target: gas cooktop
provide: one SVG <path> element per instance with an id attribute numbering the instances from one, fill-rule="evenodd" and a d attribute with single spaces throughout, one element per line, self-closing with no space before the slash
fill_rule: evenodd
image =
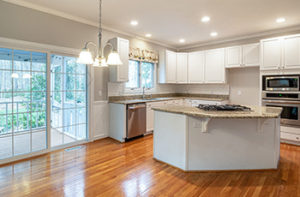
<path id="1" fill-rule="evenodd" d="M 207 111 L 251 111 L 251 108 L 245 106 L 239 105 L 232 105 L 228 104 L 224 105 L 209 105 L 199 104 L 199 106 L 197 108 Z"/>

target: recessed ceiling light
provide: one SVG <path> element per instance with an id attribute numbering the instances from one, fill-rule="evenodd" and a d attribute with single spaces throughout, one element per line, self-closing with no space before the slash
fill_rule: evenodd
<path id="1" fill-rule="evenodd" d="M 281 17 L 282 18 L 277 18 L 276 21 L 278 23 L 283 23 L 287 20 L 285 18 Z"/>
<path id="2" fill-rule="evenodd" d="M 130 24 L 133 26 L 137 26 L 138 25 L 138 21 L 134 20 L 132 20 Z"/>
<path id="3" fill-rule="evenodd" d="M 212 32 L 211 31 L 210 36 L 215 37 L 219 34 L 216 32 Z"/>
<path id="4" fill-rule="evenodd" d="M 149 33 L 144 36 L 149 38 L 152 37 L 152 34 L 149 34 Z"/>
<path id="5" fill-rule="evenodd" d="M 180 44 L 181 43 L 185 43 L 185 39 L 179 39 Z"/>
<path id="6" fill-rule="evenodd" d="M 210 17 L 209 16 L 206 16 L 202 17 L 201 21 L 204 23 L 208 23 L 210 21 Z"/>

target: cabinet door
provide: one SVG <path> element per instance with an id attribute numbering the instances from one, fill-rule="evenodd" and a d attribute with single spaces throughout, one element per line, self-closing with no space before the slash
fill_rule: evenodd
<path id="1" fill-rule="evenodd" d="M 236 47 L 232 47 L 226 48 L 226 68 L 236 67 L 240 67 L 242 63 L 242 59 L 241 61 L 242 55 L 242 50 L 241 46 L 234 46 Z"/>
<path id="2" fill-rule="evenodd" d="M 191 83 L 204 83 L 204 53 L 202 52 L 194 52 L 188 54 L 188 82 Z"/>
<path id="3" fill-rule="evenodd" d="M 292 37 L 286 38 L 284 40 L 284 64 L 285 68 L 300 68 L 300 36 L 296 37 Z"/>
<path id="4" fill-rule="evenodd" d="M 205 52 L 205 83 L 225 83 L 225 56 L 225 50 L 223 49 L 217 49 L 213 50 L 210 50 Z"/>
<path id="5" fill-rule="evenodd" d="M 123 64 L 119 66 L 118 67 L 118 81 L 121 82 L 126 82 L 128 81 L 128 77 L 129 61 L 129 41 L 124 39 L 119 38 L 118 41 L 118 52 L 120 56 L 120 58 Z"/>
<path id="6" fill-rule="evenodd" d="M 166 82 L 169 83 L 176 83 L 177 73 L 176 74 L 177 60 L 176 53 L 171 51 L 166 51 Z"/>
<path id="7" fill-rule="evenodd" d="M 263 40 L 261 44 L 262 46 L 262 64 L 260 67 L 261 70 L 265 70 L 280 69 L 281 67 L 281 39 L 275 38 L 277 39 Z"/>
<path id="8" fill-rule="evenodd" d="M 177 77 L 177 83 L 187 83 L 187 53 L 177 53 L 177 69 L 176 71 L 177 75 L 176 79 Z"/>
<path id="9" fill-rule="evenodd" d="M 247 67 L 255 66 L 259 66 L 260 64 L 260 58 L 259 60 L 260 52 L 260 44 L 258 43 L 254 43 L 256 44 L 243 45 L 242 48 L 242 52 L 243 56 L 242 61 L 243 66 L 249 66 Z"/>

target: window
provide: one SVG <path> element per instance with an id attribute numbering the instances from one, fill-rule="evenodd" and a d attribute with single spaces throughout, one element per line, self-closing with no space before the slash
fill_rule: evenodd
<path id="1" fill-rule="evenodd" d="M 129 80 L 126 84 L 126 87 L 132 89 L 141 88 L 145 87 L 146 88 L 153 88 L 154 86 L 154 65 L 153 63 L 138 61 L 133 60 L 129 60 L 129 70 L 128 74 L 129 76 Z"/>

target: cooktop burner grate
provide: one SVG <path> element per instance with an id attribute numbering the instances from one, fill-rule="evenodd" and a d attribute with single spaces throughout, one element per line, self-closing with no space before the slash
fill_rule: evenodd
<path id="1" fill-rule="evenodd" d="M 251 111 L 251 108 L 245 106 L 239 105 L 232 105 L 228 104 L 224 105 L 209 105 L 199 104 L 199 106 L 197 108 L 207 111 Z"/>

